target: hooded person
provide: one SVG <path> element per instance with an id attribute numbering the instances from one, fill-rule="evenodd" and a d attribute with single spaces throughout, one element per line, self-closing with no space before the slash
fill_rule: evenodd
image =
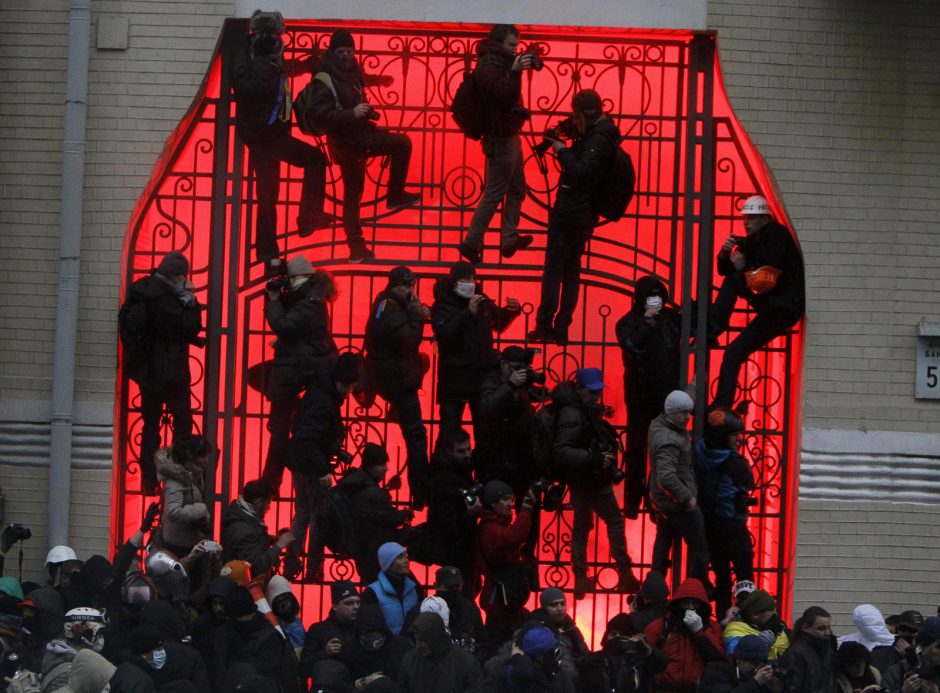
<path id="1" fill-rule="evenodd" d="M 162 693 L 199 693 L 208 690 L 208 681 L 203 670 L 201 678 L 191 679 L 186 677 L 193 674 L 191 669 L 180 666 L 177 658 L 171 663 L 170 655 L 160 630 L 153 626 L 141 625 L 133 629 L 128 636 L 132 657 L 118 666 L 110 682 L 111 690 L 115 693 L 139 693 L 143 691 L 152 691 Z"/>
<path id="2" fill-rule="evenodd" d="M 696 683 L 709 662 L 725 660 L 725 652 L 720 625 L 712 619 L 710 602 L 703 584 L 695 578 L 688 578 L 682 582 L 669 602 L 666 614 L 648 625 L 645 630 L 646 641 L 653 647 L 662 651 L 667 662 L 664 670 L 654 676 L 656 690 L 683 693 L 695 691 Z"/>
<path id="3" fill-rule="evenodd" d="M 498 654 L 487 661 L 484 666 L 486 690 L 498 693 L 575 693 L 576 690 L 569 678 L 561 675 L 557 653 L 557 641 L 552 631 L 536 620 L 526 623 L 514 636 L 507 651 Z"/>
<path id="4" fill-rule="evenodd" d="M 453 644 L 443 619 L 438 613 L 424 612 L 418 615 L 409 630 L 417 645 L 404 656 L 398 677 L 399 689 L 416 693 L 460 693 L 468 690 L 477 684 L 482 677 L 480 665 L 472 655 Z"/>
<path id="5" fill-rule="evenodd" d="M 872 690 L 882 690 L 880 685 L 882 678 L 881 674 L 871 663 L 871 651 L 861 642 L 848 640 L 841 643 L 836 654 L 836 672 L 835 681 L 837 693 L 852 693 L 872 687 Z"/>
<path id="6" fill-rule="evenodd" d="M 857 630 L 853 632 L 838 638 L 838 645 L 848 642 L 856 642 L 862 645 L 870 652 L 880 646 L 894 647 L 895 637 L 887 628 L 884 617 L 878 608 L 871 604 L 859 604 L 853 611 L 853 621 Z"/>
<path id="7" fill-rule="evenodd" d="M 344 659 L 355 682 L 377 674 L 387 677 L 396 682 L 403 658 L 412 647 L 412 642 L 405 637 L 394 635 L 387 625 L 381 609 L 377 604 L 363 604 L 358 613 L 354 625 L 356 637 Z"/>
<path id="8" fill-rule="evenodd" d="M 589 654 L 580 674 L 586 691 L 611 691 L 617 693 L 638 693 L 650 690 L 652 675 L 664 668 L 666 662 L 662 650 L 653 650 L 646 640 L 634 614 L 620 613 L 610 619 L 601 640 L 601 651 Z"/>
<path id="9" fill-rule="evenodd" d="M 208 586 L 206 601 L 207 611 L 197 617 L 192 626 L 192 640 L 193 644 L 202 656 L 206 668 L 212 678 L 216 679 L 215 672 L 221 671 L 224 667 L 219 649 L 216 645 L 220 638 L 224 638 L 224 628 L 228 617 L 226 613 L 226 605 L 236 585 L 230 578 L 218 577 L 212 580 Z"/>
<path id="10" fill-rule="evenodd" d="M 927 617 L 923 622 L 914 639 L 914 646 L 907 651 L 907 655 L 898 663 L 890 667 L 883 677 L 882 684 L 885 689 L 892 692 L 899 691 L 906 693 L 910 690 L 917 691 L 933 691 L 940 688 L 940 617 Z"/>
<path id="11" fill-rule="evenodd" d="M 68 590 L 63 591 L 64 606 L 67 610 L 79 606 L 90 606 L 112 611 L 118 608 L 120 600 L 120 584 L 114 582 L 115 575 L 114 568 L 109 560 L 102 555 L 94 554 L 84 561 L 81 568 L 73 578 Z"/>
<path id="12" fill-rule="evenodd" d="M 617 322 L 615 330 L 624 365 L 624 389 L 627 412 L 627 437 L 625 455 L 626 464 L 624 498 L 624 512 L 627 518 L 634 520 L 647 493 L 647 436 L 650 423 L 659 415 L 664 398 L 679 386 L 679 368 L 681 319 L 679 311 L 672 306 L 668 290 L 660 280 L 650 276 L 642 276 L 636 281 L 632 306 Z"/>
<path id="13" fill-rule="evenodd" d="M 25 633 L 23 641 L 23 664 L 25 668 L 37 672 L 41 671 L 42 662 L 47 644 L 61 635 L 63 631 L 65 611 L 61 595 L 52 587 L 42 587 L 28 593 L 23 603 L 23 626 Z"/>
<path id="14" fill-rule="evenodd" d="M 663 574 L 652 569 L 646 574 L 639 592 L 631 604 L 631 616 L 638 631 L 642 632 L 649 623 L 663 616 L 666 612 L 670 591 Z"/>
<path id="15" fill-rule="evenodd" d="M 187 624 L 181 613 L 170 604 L 164 601 L 158 601 L 145 605 L 141 615 L 141 628 L 147 628 L 149 633 L 159 637 L 165 656 L 165 664 L 148 672 L 159 689 L 166 687 L 175 688 L 177 681 L 188 681 L 193 683 L 200 692 L 209 690 L 209 679 L 204 661 L 198 650 L 190 643 Z M 147 664 L 158 664 L 159 656 Z M 138 656 L 143 653 L 133 652 Z"/>
<path id="16" fill-rule="evenodd" d="M 332 659 L 324 659 L 315 663 L 311 672 L 312 685 L 309 693 L 354 693 L 355 689 L 348 668 L 340 662 Z"/>
<path id="17" fill-rule="evenodd" d="M 265 588 L 265 596 L 285 635 L 299 660 L 304 644 L 306 632 L 299 616 L 300 612 L 300 604 L 293 592 L 290 584 L 283 576 L 273 575 Z"/>
<path id="18" fill-rule="evenodd" d="M 101 693 L 115 672 L 117 668 L 100 654 L 92 650 L 83 650 L 74 657 L 67 685 L 59 690 L 63 693 Z"/>

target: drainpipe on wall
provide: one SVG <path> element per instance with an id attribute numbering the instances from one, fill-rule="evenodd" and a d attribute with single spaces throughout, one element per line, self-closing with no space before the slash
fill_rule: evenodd
<path id="1" fill-rule="evenodd" d="M 84 182 L 85 139 L 90 43 L 91 0 L 71 0 L 69 7 L 69 37 L 64 128 L 59 249 L 59 274 L 54 351 L 48 496 L 48 545 L 69 544 L 71 458 L 78 309 L 79 278 Z"/>

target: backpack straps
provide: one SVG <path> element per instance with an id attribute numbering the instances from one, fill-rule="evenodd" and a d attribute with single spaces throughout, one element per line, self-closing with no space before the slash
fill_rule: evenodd
<path id="1" fill-rule="evenodd" d="M 339 100 L 337 92 L 333 83 L 331 75 L 329 73 L 320 71 L 316 73 L 313 78 L 326 86 L 331 92 L 334 98 L 336 110 L 343 110 Z"/>

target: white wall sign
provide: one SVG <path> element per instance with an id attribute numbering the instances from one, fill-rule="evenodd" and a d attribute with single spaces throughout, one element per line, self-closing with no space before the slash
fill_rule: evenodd
<path id="1" fill-rule="evenodd" d="M 920 322 L 918 329 L 917 356 L 916 365 L 915 398 L 922 399 L 940 399 L 940 323 L 934 323 Z"/>

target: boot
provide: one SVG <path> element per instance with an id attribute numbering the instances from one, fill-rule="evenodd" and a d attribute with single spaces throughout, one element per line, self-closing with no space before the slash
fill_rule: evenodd
<path id="1" fill-rule="evenodd" d="M 585 574 L 580 574 L 575 576 L 574 594 L 574 598 L 576 601 L 584 598 L 588 592 L 593 592 L 595 588 L 594 580 Z"/>
<path id="2" fill-rule="evenodd" d="M 623 594 L 637 594 L 640 590 L 642 584 L 632 571 L 630 565 L 620 565 L 618 569 L 619 578 L 615 590 L 616 591 Z"/>

